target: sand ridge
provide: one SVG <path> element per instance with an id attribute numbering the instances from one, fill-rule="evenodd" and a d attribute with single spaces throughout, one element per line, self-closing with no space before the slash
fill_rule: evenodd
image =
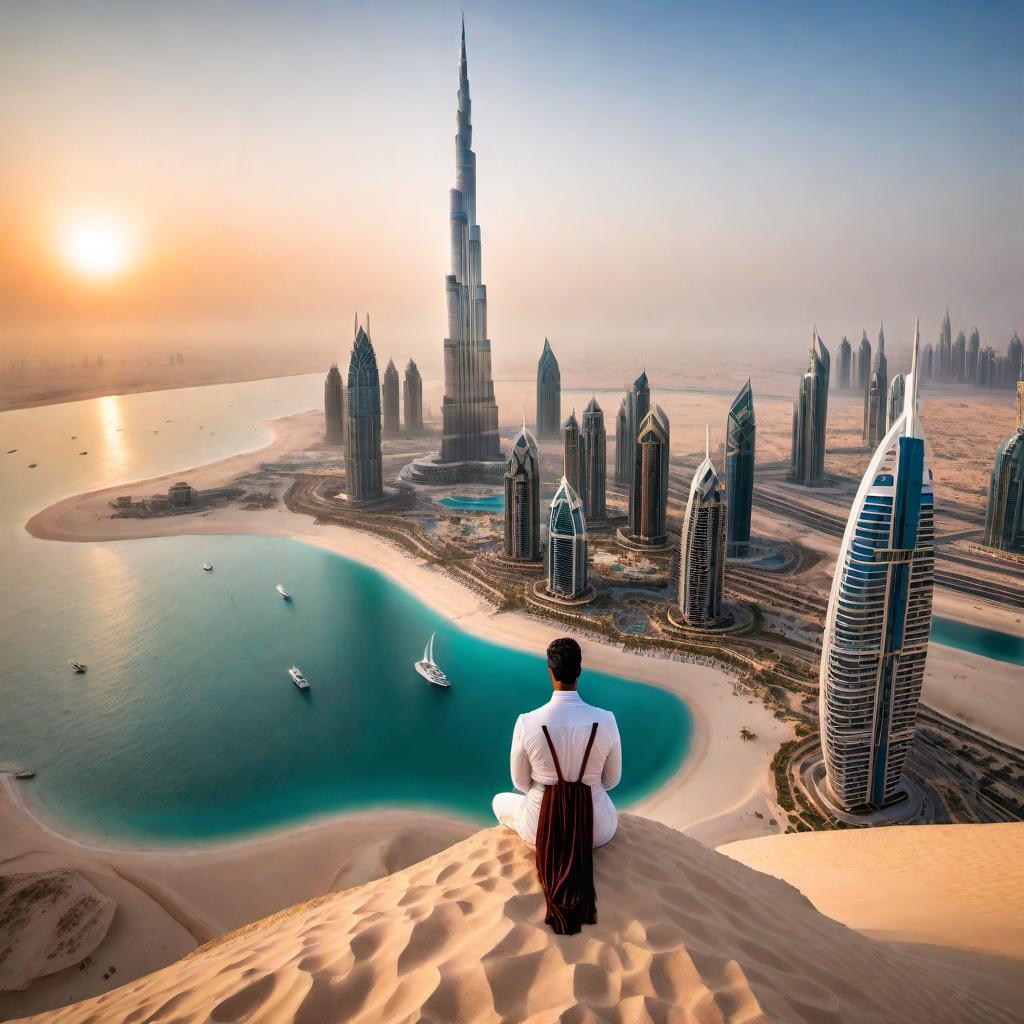
<path id="1" fill-rule="evenodd" d="M 613 1021 L 744 1022 L 760 1021 L 955 1024 L 1010 1022 L 1012 1013 L 949 982 L 934 965 L 875 942 L 822 915 L 791 885 L 748 868 L 667 827 L 635 816 L 622 815 L 618 836 L 595 856 L 599 922 L 577 936 L 555 937 L 543 924 L 543 901 L 530 851 L 509 831 L 491 828 L 394 875 L 339 893 L 320 897 L 209 943 L 179 963 L 107 994 L 33 1019 L 80 1024 L 130 1020 L 160 1022 L 234 1021 L 321 1024 L 328 1022 L 579 1022 Z"/>

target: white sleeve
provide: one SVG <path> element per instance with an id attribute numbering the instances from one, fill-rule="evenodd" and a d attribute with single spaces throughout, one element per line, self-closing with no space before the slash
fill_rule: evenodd
<path id="1" fill-rule="evenodd" d="M 513 734 L 510 759 L 510 768 L 512 781 L 515 789 L 523 793 L 528 793 L 532 785 L 532 780 L 531 764 L 524 743 L 524 734 L 522 716 L 518 717 Z"/>
<path id="2" fill-rule="evenodd" d="M 602 784 L 606 790 L 611 790 L 620 783 L 622 771 L 622 757 L 620 736 L 617 728 L 617 724 L 613 718 L 610 727 L 612 734 L 612 745 L 604 764 L 602 772 Z"/>

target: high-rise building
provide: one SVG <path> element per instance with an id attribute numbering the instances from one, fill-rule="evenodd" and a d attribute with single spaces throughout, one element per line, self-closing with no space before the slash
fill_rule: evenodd
<path id="1" fill-rule="evenodd" d="M 951 374 L 952 378 L 958 381 L 964 381 L 966 378 L 966 338 L 963 330 L 960 330 L 952 346 L 952 365 Z"/>
<path id="2" fill-rule="evenodd" d="M 389 360 L 384 374 L 383 389 L 383 430 L 385 435 L 397 435 L 400 431 L 400 419 L 399 376 L 393 360 Z"/>
<path id="3" fill-rule="evenodd" d="M 1009 552 L 1024 553 L 1024 425 L 1018 425 L 1018 429 L 1001 443 L 996 452 L 994 467 L 991 477 L 986 516 L 985 545 Z"/>
<path id="4" fill-rule="evenodd" d="M 863 437 L 865 445 L 870 448 L 876 448 L 886 432 L 888 384 L 887 361 L 884 349 L 884 335 L 880 329 L 878 349 L 875 354 L 874 363 L 868 389 L 865 395 L 863 425 Z"/>
<path id="5" fill-rule="evenodd" d="M 891 380 L 889 384 L 887 403 L 887 415 L 885 427 L 886 431 L 895 423 L 897 417 L 901 414 L 905 404 L 905 376 L 901 373 L 897 373 Z"/>
<path id="6" fill-rule="evenodd" d="M 358 503 L 376 500 L 383 496 L 383 477 L 381 447 L 381 387 L 374 349 L 368 333 L 358 324 L 348 371 L 346 441 L 346 495 L 350 501 Z"/>
<path id="7" fill-rule="evenodd" d="M 707 625 L 721 618 L 724 581 L 727 522 L 727 495 L 725 483 L 721 480 L 710 458 L 708 441 L 706 435 L 706 452 L 704 461 L 698 466 L 691 483 L 681 534 L 679 595 L 680 609 L 686 622 L 692 625 Z"/>
<path id="8" fill-rule="evenodd" d="M 583 414 L 581 443 L 580 494 L 586 519 L 591 522 L 606 517 L 606 454 L 607 442 L 603 411 L 594 397 L 587 405 Z"/>
<path id="9" fill-rule="evenodd" d="M 1016 418 L 1018 430 L 1024 426 L 1024 373 L 1016 385 Z"/>
<path id="10" fill-rule="evenodd" d="M 545 338 L 543 350 L 538 361 L 536 411 L 537 436 L 541 438 L 558 438 L 561 424 L 560 407 L 560 372 L 559 365 L 547 338 Z"/>
<path id="11" fill-rule="evenodd" d="M 403 400 L 405 431 L 412 433 L 418 433 L 423 431 L 422 398 L 422 379 L 415 361 L 410 359 L 405 369 L 403 384 Z"/>
<path id="12" fill-rule="evenodd" d="M 628 434 L 628 416 L 625 397 L 623 397 L 616 418 L 616 448 L 615 481 L 620 484 L 627 484 L 630 476 L 631 450 Z"/>
<path id="13" fill-rule="evenodd" d="M 836 389 L 841 392 L 848 392 L 851 386 L 852 354 L 852 347 L 847 337 L 843 336 L 837 350 L 837 368 Z"/>
<path id="14" fill-rule="evenodd" d="M 513 442 L 504 478 L 505 500 L 505 515 L 504 548 L 506 557 L 518 561 L 535 562 L 540 560 L 540 474 L 539 457 L 536 441 L 524 422 L 521 430 Z"/>
<path id="15" fill-rule="evenodd" d="M 627 439 L 629 447 L 629 457 L 626 464 L 627 475 L 626 480 L 627 484 L 632 485 L 634 462 L 634 449 L 639 433 L 640 427 L 650 411 L 650 389 L 648 379 L 644 370 L 630 388 L 626 396 L 627 430 Z"/>
<path id="16" fill-rule="evenodd" d="M 952 339 L 951 324 L 948 307 L 947 306 L 938 342 L 938 379 L 943 382 L 950 381 L 952 373 Z"/>
<path id="17" fill-rule="evenodd" d="M 325 422 L 325 439 L 328 444 L 338 445 L 344 442 L 343 396 L 341 376 L 337 363 L 332 363 L 325 380 L 324 392 Z"/>
<path id="18" fill-rule="evenodd" d="M 450 192 L 450 232 L 451 272 L 446 279 L 448 335 L 444 343 L 444 371 L 445 385 L 442 409 L 443 428 L 440 462 L 488 461 L 500 459 L 497 407 L 494 392 L 491 365 L 491 344 L 487 334 L 487 293 L 482 281 L 481 234 L 476 217 L 476 156 L 472 148 L 471 102 L 466 51 L 465 27 L 463 22 L 461 42 L 456 140 L 456 185 Z"/>
<path id="19" fill-rule="evenodd" d="M 550 507 L 548 541 L 546 554 L 548 590 L 559 596 L 572 599 L 582 596 L 588 589 L 587 560 L 587 537 L 584 513 L 580 498 L 564 475 Z"/>
<path id="20" fill-rule="evenodd" d="M 797 401 L 794 405 L 790 480 L 805 486 L 816 486 L 823 483 L 828 395 L 830 371 L 830 356 L 815 329 L 812 338 L 808 369 L 802 377 Z"/>
<path id="21" fill-rule="evenodd" d="M 984 345 L 979 352 L 977 376 L 976 384 L 981 387 L 993 387 L 996 382 L 996 358 L 994 350 L 988 345 Z"/>
<path id="22" fill-rule="evenodd" d="M 567 478 L 574 492 L 579 493 L 581 474 L 581 435 L 579 426 L 574 409 L 562 427 L 562 432 L 564 463 L 563 476 Z"/>
<path id="23" fill-rule="evenodd" d="M 980 334 L 977 327 L 972 330 L 967 346 L 965 375 L 965 379 L 971 383 L 975 383 L 977 379 L 977 371 L 978 357 L 980 349 Z"/>
<path id="24" fill-rule="evenodd" d="M 933 570 L 933 482 L 918 415 L 919 330 L 916 330 L 903 412 L 888 431 L 870 461 L 853 504 L 839 554 L 826 617 L 820 672 L 819 717 L 828 793 L 837 804 L 849 810 L 885 806 L 898 796 L 903 767 L 914 736 L 932 616 Z"/>
<path id="25" fill-rule="evenodd" d="M 928 343 L 922 350 L 921 355 L 921 377 L 919 383 L 932 380 L 934 376 L 934 352 L 932 344 Z"/>
<path id="26" fill-rule="evenodd" d="M 872 368 L 872 348 L 865 331 L 863 331 L 861 340 L 859 344 L 856 363 L 856 383 L 854 390 L 861 395 L 865 394 L 869 385 Z"/>
<path id="27" fill-rule="evenodd" d="M 726 472 L 728 503 L 727 536 L 727 550 L 730 555 L 742 557 L 748 552 L 750 538 L 756 436 L 756 428 L 751 383 L 749 379 L 734 400 L 728 413 L 726 451 Z"/>
<path id="28" fill-rule="evenodd" d="M 660 406 L 647 413 L 640 426 L 634 447 L 633 478 L 630 495 L 629 527 L 632 540 L 644 544 L 659 545 L 665 543 L 668 493 L 670 427 L 668 418 Z"/>
<path id="29" fill-rule="evenodd" d="M 1017 381 L 1024 377 L 1024 345 L 1015 329 L 1007 347 L 1007 355 L 1008 365 L 1007 370 L 1010 386 L 1014 386 Z"/>

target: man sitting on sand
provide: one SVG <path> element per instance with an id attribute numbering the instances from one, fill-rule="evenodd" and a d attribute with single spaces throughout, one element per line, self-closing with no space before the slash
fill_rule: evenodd
<path id="1" fill-rule="evenodd" d="M 519 793 L 498 793 L 491 806 L 499 822 L 516 831 L 529 846 L 536 846 L 538 827 L 545 791 L 563 779 L 572 782 L 579 781 L 590 787 L 593 809 L 593 847 L 601 847 L 613 838 L 617 824 L 617 813 L 607 791 L 615 787 L 621 779 L 621 743 L 613 713 L 584 703 L 577 691 L 577 681 L 581 671 L 581 649 L 572 638 L 558 638 L 547 649 L 548 668 L 554 691 L 550 701 L 538 709 L 519 716 L 513 732 L 510 763 L 512 782 Z M 582 777 L 579 773 L 590 745 Z"/>

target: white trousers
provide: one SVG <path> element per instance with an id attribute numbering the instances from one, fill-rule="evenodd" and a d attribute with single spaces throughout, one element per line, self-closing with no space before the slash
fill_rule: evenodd
<path id="1" fill-rule="evenodd" d="M 517 819 L 519 811 L 523 804 L 525 799 L 524 795 L 517 792 L 503 792 L 496 795 L 492 801 L 492 810 L 500 824 L 512 830 L 517 830 Z"/>

